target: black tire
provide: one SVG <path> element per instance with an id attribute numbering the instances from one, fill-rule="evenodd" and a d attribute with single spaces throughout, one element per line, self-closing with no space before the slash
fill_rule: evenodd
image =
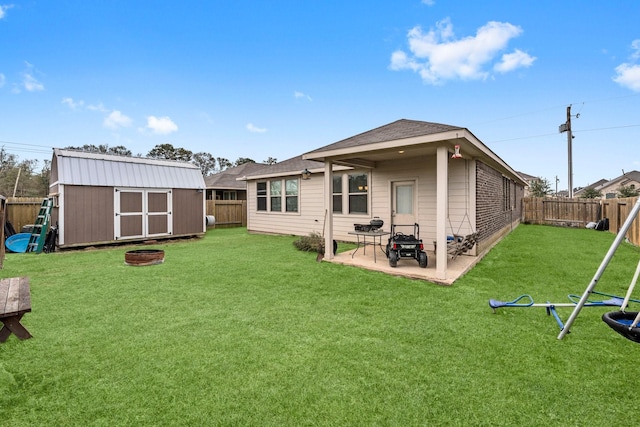
<path id="1" fill-rule="evenodd" d="M 418 258 L 419 266 L 422 268 L 426 268 L 427 266 L 428 261 L 427 256 L 425 252 L 419 252 L 418 254 Z"/>
<path id="2" fill-rule="evenodd" d="M 390 267 L 395 267 L 397 266 L 398 258 L 398 252 L 393 250 L 392 250 L 390 251 L 389 252 L 389 263 Z"/>

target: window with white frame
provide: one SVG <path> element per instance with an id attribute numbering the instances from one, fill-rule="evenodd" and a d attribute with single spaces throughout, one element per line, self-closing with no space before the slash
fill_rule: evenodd
<path id="1" fill-rule="evenodd" d="M 266 180 L 261 182 L 257 182 L 257 211 L 267 211 L 267 184 Z"/>
<path id="2" fill-rule="evenodd" d="M 294 213 L 299 211 L 299 179 L 282 179 L 280 180 L 274 180 L 257 182 L 257 211 L 286 212 Z"/>
<path id="3" fill-rule="evenodd" d="M 342 199 L 343 195 L 342 182 L 342 175 L 334 175 L 333 178 L 333 210 L 334 213 L 343 213 L 343 203 Z"/>
<path id="4" fill-rule="evenodd" d="M 285 182 L 285 206 L 286 212 L 298 212 L 298 179 L 286 179 Z"/>
<path id="5" fill-rule="evenodd" d="M 349 214 L 368 214 L 368 174 L 364 173 L 348 174 L 348 184 Z"/>
<path id="6" fill-rule="evenodd" d="M 278 180 L 279 181 L 270 181 L 270 210 L 278 212 L 282 211 L 282 181 Z"/>

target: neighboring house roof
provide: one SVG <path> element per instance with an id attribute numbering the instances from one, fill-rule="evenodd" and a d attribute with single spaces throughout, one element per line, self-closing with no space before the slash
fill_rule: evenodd
<path id="1" fill-rule="evenodd" d="M 574 192 L 574 196 L 579 196 L 587 190 L 592 189 L 599 191 L 609 181 L 605 179 L 600 179 L 600 180 L 592 184 L 586 186 L 579 189 Z"/>
<path id="2" fill-rule="evenodd" d="M 145 188 L 204 188 L 204 180 L 200 168 L 194 164 L 183 162 L 102 154 L 54 148 L 52 164 L 52 184 L 99 186 L 115 186 Z"/>
<path id="3" fill-rule="evenodd" d="M 260 179 L 264 178 L 284 176 L 299 175 L 306 169 L 313 173 L 324 172 L 324 163 L 310 160 L 303 160 L 302 155 L 271 165 L 265 166 L 264 168 L 247 175 L 244 177 L 238 179 Z"/>
<path id="4" fill-rule="evenodd" d="M 519 176 L 529 183 L 533 181 L 540 180 L 541 180 L 541 178 L 536 176 L 531 175 L 518 171 Z"/>
<path id="5" fill-rule="evenodd" d="M 263 169 L 270 167 L 270 165 L 249 162 L 251 163 L 245 163 L 236 167 L 229 168 L 225 170 L 207 177 L 205 179 L 206 188 L 211 189 L 229 189 L 242 190 L 246 189 L 246 183 L 242 181 L 238 181 L 239 178 Z"/>

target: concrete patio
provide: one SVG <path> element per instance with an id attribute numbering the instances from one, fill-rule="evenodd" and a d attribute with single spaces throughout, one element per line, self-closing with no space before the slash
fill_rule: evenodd
<path id="1" fill-rule="evenodd" d="M 418 263 L 415 259 L 409 258 L 404 258 L 398 261 L 397 267 L 390 267 L 383 248 L 377 245 L 375 246 L 368 246 L 337 253 L 333 259 L 325 261 L 362 268 L 375 271 L 379 271 L 388 274 L 423 280 L 444 285 L 451 285 L 460 277 L 472 268 L 482 257 L 462 255 L 452 259 L 448 256 L 447 275 L 446 279 L 440 279 L 436 277 L 435 253 L 429 250 L 425 251 L 428 257 L 428 263 L 426 268 L 420 268 Z M 374 248 L 375 250 L 375 260 L 374 257 Z"/>

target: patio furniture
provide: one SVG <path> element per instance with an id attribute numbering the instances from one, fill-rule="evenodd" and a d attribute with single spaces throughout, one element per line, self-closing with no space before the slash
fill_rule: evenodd
<path id="1" fill-rule="evenodd" d="M 376 251 L 375 249 L 377 245 L 383 253 L 385 253 L 381 245 L 381 241 L 382 237 L 390 234 L 390 232 L 385 232 L 381 230 L 377 231 L 353 231 L 348 233 L 348 234 L 357 236 L 357 247 L 353 253 L 351 254 L 352 258 L 358 250 L 362 247 L 363 249 L 363 254 L 367 255 L 366 254 L 366 246 L 369 245 L 373 246 L 374 263 L 377 262 L 376 255 Z M 371 241 L 367 241 L 368 238 L 371 238 Z"/>
<path id="2" fill-rule="evenodd" d="M 0 334 L 0 343 L 5 342 L 13 332 L 19 339 L 23 340 L 33 337 L 29 332 L 20 322 L 24 314 L 31 311 L 30 289 L 28 277 L 15 277 L 0 280 L 0 320 L 3 324 Z"/>

